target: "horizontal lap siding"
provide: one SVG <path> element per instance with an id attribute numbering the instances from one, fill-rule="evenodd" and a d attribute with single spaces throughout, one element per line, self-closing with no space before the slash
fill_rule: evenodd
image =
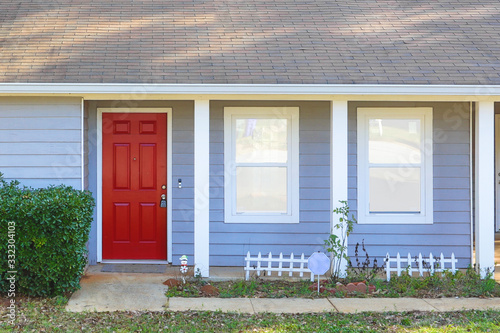
<path id="1" fill-rule="evenodd" d="M 442 253 L 448 258 L 453 251 L 458 258 L 460 267 L 466 267 L 470 262 L 470 184 L 469 173 L 470 169 L 469 152 L 470 143 L 469 128 L 469 103 L 414 103 L 394 104 L 372 103 L 350 103 L 349 108 L 349 162 L 348 185 L 349 206 L 356 217 L 357 210 L 357 190 L 356 147 L 357 120 L 356 107 L 371 107 L 396 106 L 409 107 L 418 106 L 433 107 L 433 169 L 434 223 L 430 225 L 363 225 L 357 224 L 349 240 L 349 252 L 353 255 L 355 243 L 364 241 L 369 256 L 381 258 L 388 252 L 394 257 L 399 251 L 402 255 L 423 253 L 427 257 L 430 251 L 435 255 Z"/>
<path id="2" fill-rule="evenodd" d="M 211 102 L 210 121 L 210 266 L 242 266 L 244 262 L 244 257 L 247 252 L 255 253 L 259 252 L 279 254 L 278 252 L 310 255 L 314 251 L 322 250 L 324 241 L 328 236 L 330 225 L 330 124 L 329 103 L 313 102 L 280 103 L 234 102 Z M 224 223 L 224 131 L 223 110 L 224 106 L 296 106 L 300 107 L 299 126 L 300 137 L 299 154 L 299 164 L 300 224 L 278 224 Z"/>
<path id="3" fill-rule="evenodd" d="M 185 102 L 173 105 L 172 122 L 172 188 L 172 252 L 173 264 L 179 264 L 178 258 L 185 254 L 191 258 L 194 254 L 194 106 L 192 102 Z M 178 179 L 182 179 L 182 188 L 178 189 Z"/>
<path id="4" fill-rule="evenodd" d="M 81 184 L 81 100 L 74 98 L 8 98 L 0 98 L 0 170 L 7 180 L 18 179 L 24 185 L 35 187 L 43 187 L 62 184 L 69 185 L 79 189 Z"/>
<path id="5" fill-rule="evenodd" d="M 194 200 L 193 185 L 194 143 L 193 139 L 194 123 L 194 103 L 190 101 L 90 101 L 88 106 L 89 112 L 89 189 L 95 194 L 98 188 L 97 179 L 97 108 L 172 108 L 172 174 L 170 175 L 172 184 L 172 252 L 173 264 L 179 264 L 178 258 L 183 255 L 187 255 L 192 258 L 194 251 L 194 240 L 193 233 L 194 229 L 193 204 Z M 95 212 L 91 233 L 89 258 L 92 265 L 97 261 L 96 243 L 101 240 L 97 240 L 97 216 Z M 178 178 L 182 178 L 182 189 L 178 189 L 177 182 Z"/>
<path id="6" fill-rule="evenodd" d="M 87 190 L 89 189 L 89 113 L 88 104 L 86 101 L 84 109 L 84 164 L 84 189 Z"/>

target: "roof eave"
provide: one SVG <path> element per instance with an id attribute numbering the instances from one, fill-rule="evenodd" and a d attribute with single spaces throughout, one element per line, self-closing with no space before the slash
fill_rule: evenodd
<path id="1" fill-rule="evenodd" d="M 500 85 L 412 85 L 390 84 L 358 84 L 354 85 L 336 84 L 195 84 L 153 84 L 131 83 L 0 83 L 0 96 L 32 95 L 39 96 L 77 96 L 84 97 L 104 95 L 119 95 L 123 97 L 132 95 L 136 97 L 144 96 L 175 95 L 183 95 L 196 97 L 209 95 L 219 96 L 226 95 L 249 96 L 259 95 L 268 96 L 278 95 L 327 97 L 332 98 L 349 95 L 376 96 L 458 96 L 482 99 L 486 97 L 500 97 Z"/>

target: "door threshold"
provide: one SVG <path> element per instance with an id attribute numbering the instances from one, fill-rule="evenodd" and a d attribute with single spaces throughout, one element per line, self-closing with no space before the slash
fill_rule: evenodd
<path id="1" fill-rule="evenodd" d="M 165 265 L 170 263 L 166 260 L 103 260 L 99 263 L 106 264 L 152 264 Z"/>

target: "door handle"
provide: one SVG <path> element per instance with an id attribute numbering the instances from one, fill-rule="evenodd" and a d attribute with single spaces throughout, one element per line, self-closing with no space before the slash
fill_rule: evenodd
<path id="1" fill-rule="evenodd" d="M 167 206 L 166 195 L 164 194 L 161 195 L 160 206 L 162 208 L 166 208 Z"/>

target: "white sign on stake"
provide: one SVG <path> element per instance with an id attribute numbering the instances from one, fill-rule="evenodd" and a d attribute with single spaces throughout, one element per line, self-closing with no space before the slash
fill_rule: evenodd
<path id="1" fill-rule="evenodd" d="M 314 273 L 312 274 L 318 275 L 318 281 L 317 283 L 318 293 L 319 295 L 320 285 L 320 275 L 322 275 L 326 273 L 330 268 L 330 259 L 323 253 L 318 251 L 318 252 L 313 253 L 308 259 L 308 268 Z"/>

